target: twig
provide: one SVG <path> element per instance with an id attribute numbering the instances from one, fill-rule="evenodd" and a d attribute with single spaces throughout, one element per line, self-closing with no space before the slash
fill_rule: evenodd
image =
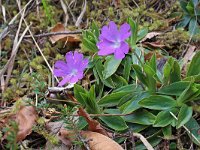
<path id="1" fill-rule="evenodd" d="M 18 50 L 20 44 L 24 36 L 28 30 L 30 26 L 27 26 L 27 27 L 24 31 L 22 35 L 18 41 L 17 42 L 17 37 L 14 41 L 14 43 L 12 53 L 10 58 L 6 64 L 3 69 L 0 70 L 0 77 L 5 73 L 8 68 L 12 63 L 13 60 L 14 62 L 14 59 Z M 21 22 L 19 25 L 19 30 L 20 28 L 21 24 L 20 26 Z M 16 36 L 18 36 L 18 33 L 16 33 Z"/>
<path id="2" fill-rule="evenodd" d="M 77 19 L 76 23 L 75 24 L 76 27 L 79 27 L 85 12 L 86 12 L 87 2 L 87 0 L 84 0 L 84 4 L 83 9 L 78 18 Z"/>
<path id="3" fill-rule="evenodd" d="M 6 67 L 7 73 L 6 82 L 5 86 L 7 87 L 7 85 L 9 81 L 11 74 L 14 64 L 14 62 L 16 55 L 18 51 L 19 46 L 23 38 L 28 30 L 29 27 L 26 28 L 22 34 L 22 35 L 19 40 L 19 35 L 22 24 L 23 19 L 25 14 L 26 8 L 25 8 L 21 15 L 21 18 L 18 26 L 18 30 L 17 30 L 13 44 L 12 52 L 11 55 L 11 59 L 9 59 L 9 62 L 7 68 Z"/>
<path id="4" fill-rule="evenodd" d="M 0 43 L 1 41 L 8 33 L 9 26 L 14 23 L 17 18 L 19 14 L 21 14 L 23 10 L 27 8 L 27 6 L 33 1 L 31 0 L 20 10 L 21 11 L 17 13 L 8 24 L 9 25 L 5 28 L 4 29 L 0 34 Z"/>
<path id="5" fill-rule="evenodd" d="M 38 44 L 33 36 L 33 35 L 30 29 L 28 30 L 36 46 L 43 58 L 49 69 L 54 76 L 57 82 L 59 82 L 58 78 L 55 76 L 51 67 L 44 55 Z M 23 19 L 25 23 L 26 26 L 28 26 L 28 25 L 25 19 Z"/>
<path id="6" fill-rule="evenodd" d="M 154 150 L 154 149 L 146 139 L 144 136 L 138 133 L 133 133 L 133 137 L 134 136 L 140 139 L 144 145 L 147 149 L 148 150 Z"/>
<path id="7" fill-rule="evenodd" d="M 47 37 L 50 36 L 61 35 L 65 34 L 64 35 L 76 34 L 80 34 L 83 32 L 81 30 L 77 30 L 75 31 L 69 31 L 55 32 L 45 33 L 34 35 L 30 36 L 32 35 L 27 35 L 23 38 L 32 38 L 32 36 L 35 38 Z"/>
<path id="8" fill-rule="evenodd" d="M 194 134 L 192 133 L 191 132 L 185 125 L 182 126 L 192 137 L 193 138 L 197 141 L 198 144 L 200 144 L 200 142 Z M 177 121 L 178 119 L 171 111 L 170 113 Z"/>

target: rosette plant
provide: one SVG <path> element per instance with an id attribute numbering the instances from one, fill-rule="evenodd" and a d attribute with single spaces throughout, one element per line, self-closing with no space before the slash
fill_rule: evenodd
<path id="1" fill-rule="evenodd" d="M 129 17 L 128 22 L 118 26 L 115 22 L 109 22 L 108 25 L 103 26 L 101 30 L 93 23 L 92 28 L 83 32 L 82 50 L 90 54 L 89 60 L 88 71 L 92 73 L 92 82 L 90 82 L 90 88 L 86 89 L 79 85 L 75 84 L 74 87 L 74 96 L 78 101 L 86 110 L 89 114 L 98 114 L 96 118 L 103 124 L 110 128 L 112 130 L 120 132 L 126 132 L 130 130 L 134 132 L 139 132 L 146 135 L 151 144 L 155 146 L 164 139 L 172 139 L 174 131 L 179 128 L 184 128 L 193 142 L 198 145 L 200 145 L 200 137 L 198 134 L 198 130 L 200 127 L 193 114 L 194 114 L 193 104 L 197 102 L 200 98 L 200 69 L 198 66 L 200 63 L 200 52 L 197 52 L 193 58 L 188 68 L 185 76 L 180 75 L 182 69 L 179 63 L 175 58 L 164 56 L 158 59 L 156 53 L 149 59 L 145 60 L 144 55 L 148 53 L 150 49 L 142 47 L 140 41 L 149 31 L 145 28 L 139 29 L 139 25 Z M 143 145 L 139 142 L 136 143 L 136 148 L 140 149 Z M 72 73 L 69 80 L 68 78 L 63 81 L 72 81 Z M 82 65 L 85 67 L 88 61 L 85 61 Z M 77 79 L 83 78 L 80 74 Z M 62 74 L 63 79 L 65 79 L 65 74 Z M 74 73 L 71 69 L 69 72 Z M 80 72 L 83 72 L 83 68 Z"/>

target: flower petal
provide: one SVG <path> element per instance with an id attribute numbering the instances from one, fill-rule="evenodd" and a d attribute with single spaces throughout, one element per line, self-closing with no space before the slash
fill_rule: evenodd
<path id="1" fill-rule="evenodd" d="M 72 76 L 69 81 L 69 83 L 75 83 L 79 81 L 77 80 L 79 80 L 77 76 Z"/>
<path id="2" fill-rule="evenodd" d="M 67 64 L 68 62 L 71 63 L 73 62 L 73 58 L 74 58 L 73 54 L 70 50 L 70 52 L 66 53 L 65 57 L 66 59 Z"/>
<path id="3" fill-rule="evenodd" d="M 106 40 L 101 41 L 97 43 L 97 47 L 101 50 L 102 49 L 116 49 L 116 42 L 112 42 L 105 39 Z"/>
<path id="4" fill-rule="evenodd" d="M 126 56 L 125 55 L 121 49 L 117 49 L 114 54 L 115 58 L 118 59 L 122 59 Z"/>
<path id="5" fill-rule="evenodd" d="M 76 51 L 74 53 L 74 58 L 75 64 L 77 62 L 81 62 L 83 58 L 83 54 L 79 53 Z"/>
<path id="6" fill-rule="evenodd" d="M 60 82 L 59 82 L 58 86 L 62 86 L 69 82 L 69 81 L 71 77 L 72 76 L 68 76 L 64 77 L 64 79 Z"/>
<path id="7" fill-rule="evenodd" d="M 128 43 L 124 42 L 121 42 L 120 48 L 119 48 L 122 52 L 123 50 L 123 53 L 127 54 L 129 51 L 129 47 Z"/>
<path id="8" fill-rule="evenodd" d="M 122 24 L 124 25 L 121 25 L 119 32 L 120 36 L 120 40 L 124 41 L 125 40 L 129 37 L 130 37 L 131 34 L 130 29 L 130 25 L 126 23 Z"/>
<path id="9" fill-rule="evenodd" d="M 58 77 L 62 77 L 67 75 L 68 74 L 64 71 L 60 69 L 54 69 L 53 72 L 54 75 Z"/>
<path id="10" fill-rule="evenodd" d="M 65 69 L 67 65 L 64 61 L 60 60 L 58 60 L 57 62 L 56 60 L 55 66 L 56 68 Z"/>
<path id="11" fill-rule="evenodd" d="M 104 40 L 105 39 L 109 41 L 114 42 L 119 41 L 120 37 L 119 36 L 119 32 L 116 24 L 112 21 L 111 21 L 108 26 L 103 26 L 101 30 L 101 35 L 99 37 L 100 40 Z"/>
<path id="12" fill-rule="evenodd" d="M 114 33 L 118 32 L 118 29 L 116 24 L 114 23 L 116 22 L 110 21 L 109 26 L 109 30 Z"/>
<path id="13" fill-rule="evenodd" d="M 76 75 L 79 80 L 82 79 L 84 74 L 82 73 L 84 72 L 78 72 L 77 75 Z"/>

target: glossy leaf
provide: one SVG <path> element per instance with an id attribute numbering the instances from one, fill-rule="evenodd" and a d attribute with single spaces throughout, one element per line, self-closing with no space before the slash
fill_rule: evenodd
<path id="1" fill-rule="evenodd" d="M 85 89 L 79 85 L 75 84 L 74 87 L 74 95 L 78 102 L 80 102 L 84 107 L 85 105 L 85 101 L 83 97 L 82 98 L 81 93 L 87 93 Z"/>
<path id="2" fill-rule="evenodd" d="M 186 127 L 190 132 L 187 132 L 191 140 L 196 144 L 200 146 L 200 134 L 199 133 L 200 127 L 197 121 L 192 117 L 185 125 Z M 195 136 L 193 137 L 192 135 L 191 137 L 191 133 Z"/>
<path id="3" fill-rule="evenodd" d="M 120 64 L 122 60 L 118 59 L 114 59 L 116 58 L 113 56 L 107 56 L 106 61 L 104 65 L 103 76 L 104 79 L 106 79 L 115 73 Z"/>
<path id="4" fill-rule="evenodd" d="M 109 125 L 107 126 L 117 131 L 121 131 L 127 129 L 128 127 L 125 122 L 123 118 L 119 116 L 104 116 L 100 117 L 101 120 L 107 125 Z"/>
<path id="5" fill-rule="evenodd" d="M 193 110 L 191 109 L 193 108 L 186 105 L 183 105 L 180 110 L 179 114 L 178 115 L 177 128 L 179 128 L 189 121 L 191 119 Z"/>
<path id="6" fill-rule="evenodd" d="M 129 82 L 129 78 L 131 69 L 132 61 L 130 56 L 127 56 L 125 59 L 124 70 L 123 71 L 123 75 L 127 82 L 128 80 Z"/>
<path id="7" fill-rule="evenodd" d="M 151 96 L 147 98 L 145 98 L 139 102 L 139 106 L 140 105 L 143 107 L 156 110 L 164 110 L 169 109 L 173 107 L 176 107 L 177 105 L 176 101 L 171 97 L 167 96 L 155 95 L 156 96 Z"/>
<path id="8" fill-rule="evenodd" d="M 140 110 L 135 111 L 133 114 L 123 117 L 125 118 L 123 119 L 127 122 L 135 123 L 145 125 L 151 125 L 153 124 L 155 120 L 155 116 L 151 113 L 144 109 Z"/>
<path id="9" fill-rule="evenodd" d="M 189 66 L 187 73 L 187 77 L 190 76 L 192 76 L 200 74 L 200 66 L 199 68 L 200 60 L 200 51 L 198 51 L 193 58 Z"/>
<path id="10" fill-rule="evenodd" d="M 118 103 L 119 103 L 121 98 L 130 92 L 118 92 L 116 93 L 109 94 L 100 99 L 98 103 L 100 106 L 104 106 L 109 107 L 118 105 Z"/>
<path id="11" fill-rule="evenodd" d="M 159 115 L 157 115 L 153 126 L 156 127 L 165 127 L 169 125 L 170 123 L 171 125 L 171 123 L 174 118 L 173 117 L 167 109 L 166 111 L 162 111 L 157 114 Z"/>
<path id="12" fill-rule="evenodd" d="M 180 82 L 176 82 L 161 88 L 158 92 L 158 93 L 167 95 L 171 95 L 178 96 L 189 86 L 190 82 L 184 81 L 178 81 Z"/>

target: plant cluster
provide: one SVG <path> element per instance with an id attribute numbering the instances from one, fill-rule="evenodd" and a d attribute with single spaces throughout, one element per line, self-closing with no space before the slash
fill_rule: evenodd
<path id="1" fill-rule="evenodd" d="M 63 62 L 57 60 L 56 67 L 60 67 L 59 74 L 57 68 L 54 72 L 55 75 L 64 79 L 58 85 L 64 85 L 64 83 L 77 83 L 79 80 L 72 80 L 72 75 L 78 75 L 80 71 L 72 71 L 77 69 L 77 63 L 81 69 L 81 78 L 75 79 L 83 79 L 83 69 L 87 67 L 87 73 L 91 71 L 94 75 L 93 78 L 95 82 L 90 84 L 90 88 L 88 90 L 77 84 L 74 85 L 74 96 L 83 108 L 90 114 L 101 114 L 98 118 L 101 122 L 111 129 L 117 132 L 126 132 L 131 129 L 131 131 L 145 133 L 153 142 L 153 146 L 157 145 L 161 140 L 158 135 L 166 139 L 173 139 L 173 135 L 174 129 L 184 128 L 193 142 L 200 146 L 198 131 L 200 127 L 197 121 L 193 115 L 193 111 L 192 104 L 199 100 L 200 96 L 200 73 L 199 64 L 200 52 L 197 52 L 188 66 L 186 75 L 181 74 L 182 68 L 179 61 L 171 57 L 157 57 L 156 53 L 149 59 L 145 59 L 144 54 L 149 51 L 140 46 L 139 42 L 149 31 L 145 28 L 139 30 L 136 22 L 129 18 L 126 23 L 122 25 L 118 28 L 114 21 L 102 27 L 101 32 L 95 22 L 89 30 L 83 32 L 83 42 L 82 46 L 85 52 L 91 55 L 88 56 L 89 62 L 88 67 L 86 64 L 82 54 L 74 53 L 74 57 L 71 52 L 66 55 L 68 61 L 75 63 L 69 66 Z M 136 142 L 136 147 L 142 146 Z M 110 114 L 110 116 L 104 116 L 104 114 Z M 80 59 L 77 58 L 79 54 Z"/>

